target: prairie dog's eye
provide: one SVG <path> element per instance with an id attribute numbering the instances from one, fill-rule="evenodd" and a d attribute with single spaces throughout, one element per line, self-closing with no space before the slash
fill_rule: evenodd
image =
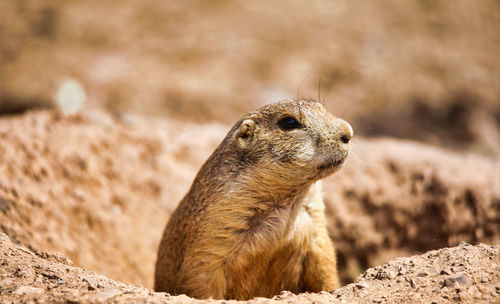
<path id="1" fill-rule="evenodd" d="M 279 127 L 285 130 L 297 129 L 298 128 L 302 127 L 302 126 L 298 120 L 291 116 L 286 116 L 282 118 L 278 121 L 278 123 Z"/>

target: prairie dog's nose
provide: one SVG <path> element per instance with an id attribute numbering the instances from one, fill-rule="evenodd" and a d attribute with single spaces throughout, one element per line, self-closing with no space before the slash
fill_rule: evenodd
<path id="1" fill-rule="evenodd" d="M 354 133 L 352 128 L 350 124 L 343 120 L 344 119 L 337 118 L 337 124 L 341 141 L 346 144 L 350 141 Z"/>

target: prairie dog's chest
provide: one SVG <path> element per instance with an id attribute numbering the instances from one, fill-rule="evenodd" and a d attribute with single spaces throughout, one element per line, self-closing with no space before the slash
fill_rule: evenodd
<path id="1" fill-rule="evenodd" d="M 317 230 L 316 223 L 311 210 L 315 208 L 314 202 L 303 202 L 305 203 L 291 220 L 283 238 L 278 242 L 273 244 L 268 248 L 270 253 L 269 258 L 263 265 L 266 270 L 264 271 L 265 275 L 259 281 L 267 281 L 268 277 L 277 278 L 282 278 L 279 282 L 269 283 L 268 286 L 278 286 L 274 293 L 279 292 L 279 290 L 290 290 L 294 292 L 300 292 L 300 281 L 304 271 L 304 261 L 313 247 L 317 246 Z"/>
<path id="2" fill-rule="evenodd" d="M 321 193 L 321 183 L 319 181 L 313 185 L 308 193 L 303 199 L 299 207 L 299 210 L 296 211 L 296 215 L 291 217 L 290 227 L 288 230 L 287 240 L 295 239 L 296 241 L 300 241 L 308 243 L 314 241 L 316 228 L 316 225 L 321 225 L 321 218 L 324 217 L 324 209 L 325 209 Z"/>
<path id="3" fill-rule="evenodd" d="M 290 227 L 286 236 L 286 241 L 289 242 L 291 241 L 295 243 L 309 244 L 314 238 L 315 222 L 312 216 L 311 211 L 311 206 L 309 204 L 305 204 L 298 212 L 294 219 L 290 224 Z"/>
<path id="4" fill-rule="evenodd" d="M 242 240 L 244 248 L 252 252 L 257 248 L 259 248 L 268 254 L 278 251 L 283 248 L 294 248 L 302 250 L 311 246 L 314 242 L 318 228 L 323 223 L 322 218 L 324 218 L 324 205 L 321 196 L 320 185 L 313 184 L 309 191 L 295 203 L 293 208 L 282 208 L 276 209 L 264 216 L 260 217 L 255 229 L 246 237 Z"/>

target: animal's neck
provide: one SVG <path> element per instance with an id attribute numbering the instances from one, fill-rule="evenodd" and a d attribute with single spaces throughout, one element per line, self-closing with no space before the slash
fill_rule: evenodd
<path id="1" fill-rule="evenodd" d="M 261 164 L 251 168 L 243 167 L 236 170 L 230 170 L 234 165 L 235 160 L 231 160 L 232 166 L 212 166 L 220 161 L 221 153 L 214 153 L 201 170 L 193 187 L 200 189 L 207 189 L 203 196 L 192 198 L 193 202 L 204 204 L 210 201 L 217 201 L 219 205 L 226 205 L 236 207 L 233 212 L 243 212 L 245 217 L 265 218 L 279 212 L 283 214 L 288 210 L 289 216 L 294 217 L 314 181 L 304 176 L 303 172 L 296 172 L 293 167 L 287 168 L 278 168 L 274 166 L 265 166 Z M 201 177 L 211 176 L 210 180 Z M 191 191 L 195 193 L 200 193 L 200 191 Z"/>
<path id="2" fill-rule="evenodd" d="M 237 204 L 242 217 L 246 222 L 249 232 L 258 234 L 265 233 L 275 234 L 278 238 L 284 236 L 290 228 L 299 213 L 304 207 L 304 199 L 308 193 L 312 183 L 297 186 L 296 188 L 284 189 L 277 187 L 264 186 L 260 183 L 255 184 L 251 183 L 239 188 L 228 196 L 233 198 L 238 197 L 238 202 L 231 201 L 233 204 Z"/>

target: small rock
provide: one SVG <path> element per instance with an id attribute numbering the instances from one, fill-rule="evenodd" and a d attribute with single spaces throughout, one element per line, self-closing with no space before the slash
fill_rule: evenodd
<path id="1" fill-rule="evenodd" d="M 58 280 L 62 279 L 58 276 L 57 275 L 44 272 L 41 273 L 42 275 L 43 276 L 50 280 Z"/>
<path id="2" fill-rule="evenodd" d="M 442 275 L 450 275 L 452 273 L 451 269 L 444 269 L 439 273 Z"/>
<path id="3" fill-rule="evenodd" d="M 443 283 L 443 285 L 448 287 L 463 286 L 468 286 L 472 284 L 473 282 L 471 278 L 467 274 L 463 273 L 458 273 L 460 274 L 451 275 L 447 276 Z"/>
<path id="4" fill-rule="evenodd" d="M 20 286 L 15 292 L 15 294 L 20 295 L 28 295 L 37 294 L 41 294 L 43 293 L 43 289 L 29 286 Z"/>
<path id="5" fill-rule="evenodd" d="M 288 291 L 281 291 L 280 294 L 274 296 L 273 299 L 278 300 L 283 299 L 291 295 L 292 293 Z"/>
<path id="6" fill-rule="evenodd" d="M 411 284 L 409 285 L 413 288 L 415 288 L 415 283 L 412 277 L 408 276 L 404 278 L 406 279 L 405 280 L 409 283 Z"/>
<path id="7" fill-rule="evenodd" d="M 22 277 L 22 273 L 20 268 L 17 268 L 15 272 L 14 271 L 14 276 L 18 277 L 18 278 Z"/>
<path id="8" fill-rule="evenodd" d="M 403 275 L 407 272 L 406 271 L 403 267 L 404 266 L 398 266 L 398 271 L 397 275 Z"/>
<path id="9" fill-rule="evenodd" d="M 472 245 L 464 241 L 461 241 L 458 246 L 462 247 L 471 246 L 472 246 Z"/>
<path id="10" fill-rule="evenodd" d="M 375 278 L 375 279 L 382 280 L 388 279 L 392 279 L 397 275 L 395 271 L 393 271 L 385 269 L 381 269 L 376 273 Z"/>
<path id="11" fill-rule="evenodd" d="M 279 296 L 284 297 L 288 297 L 292 295 L 293 295 L 293 293 L 289 291 L 281 291 L 279 295 Z"/>
<path id="12" fill-rule="evenodd" d="M 22 251 L 31 255 L 34 255 L 34 253 L 25 248 L 24 248 L 20 246 L 16 248 L 21 251 Z"/>
<path id="13" fill-rule="evenodd" d="M 85 278 L 82 281 L 87 283 L 88 285 L 88 290 L 91 291 L 95 290 L 98 288 L 96 287 Z"/>

